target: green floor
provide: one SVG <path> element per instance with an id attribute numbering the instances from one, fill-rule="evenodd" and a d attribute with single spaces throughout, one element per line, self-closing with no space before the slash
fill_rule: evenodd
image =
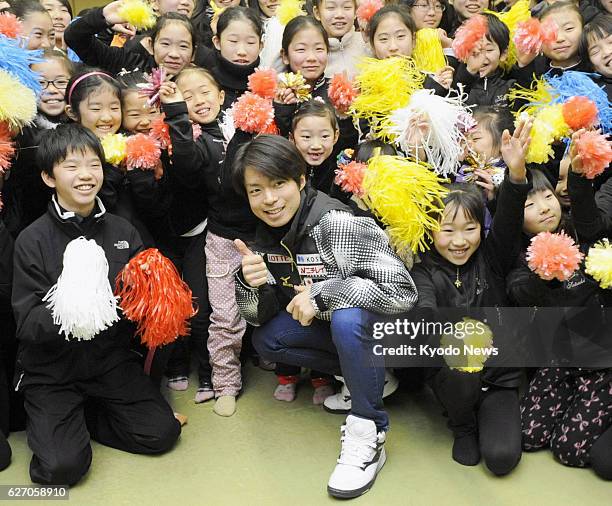
<path id="1" fill-rule="evenodd" d="M 296 401 L 290 404 L 281 403 L 271 398 L 276 379 L 273 374 L 249 366 L 245 380 L 246 392 L 239 400 L 237 414 L 227 420 L 214 414 L 211 403 L 196 406 L 193 402 L 193 386 L 186 392 L 170 394 L 175 409 L 189 416 L 189 421 L 174 452 L 160 457 L 148 457 L 126 454 L 94 443 L 93 465 L 87 477 L 70 492 L 70 503 L 80 505 L 242 505 L 315 505 L 337 502 L 326 495 L 326 484 L 338 453 L 341 416 L 329 414 L 311 404 L 311 388 L 305 384 Z M 392 425 L 386 445 L 388 459 L 373 489 L 365 495 L 350 502 L 355 505 L 526 505 L 612 505 L 612 483 L 599 480 L 590 469 L 571 469 L 554 462 L 548 451 L 524 455 L 517 469 L 509 477 L 494 478 L 482 465 L 470 468 L 455 464 L 450 457 L 451 437 L 428 390 L 417 393 L 396 392 L 387 402 Z M 23 432 L 9 437 L 14 454 L 12 465 L 0 475 L 1 484 L 29 484 L 28 466 L 30 455 Z"/>

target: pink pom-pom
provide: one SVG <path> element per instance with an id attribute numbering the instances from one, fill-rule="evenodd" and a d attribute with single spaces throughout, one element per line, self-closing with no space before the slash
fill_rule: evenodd
<path id="1" fill-rule="evenodd" d="M 343 73 L 336 73 L 331 80 L 328 89 L 328 96 L 332 104 L 341 114 L 345 114 L 352 104 L 358 93 L 353 85 Z"/>
<path id="2" fill-rule="evenodd" d="M 168 150 L 170 155 L 172 152 L 172 146 L 169 131 L 169 127 L 165 120 L 165 113 L 162 113 L 159 117 L 154 120 L 151 125 L 151 130 L 149 135 L 158 142 L 160 148 Z"/>
<path id="3" fill-rule="evenodd" d="M 352 193 L 359 197 L 363 197 L 364 193 L 362 185 L 364 176 L 367 169 L 367 165 L 363 163 L 355 161 L 352 161 L 347 164 L 343 164 L 339 168 L 335 170 L 336 175 L 334 180 L 336 185 L 340 186 L 343 191 Z"/>
<path id="4" fill-rule="evenodd" d="M 236 101 L 233 107 L 234 126 L 248 133 L 258 133 L 267 132 L 271 127 L 274 122 L 274 111 L 272 101 L 261 97 L 251 92 L 246 92 Z"/>
<path id="5" fill-rule="evenodd" d="M 546 20 L 542 23 L 536 18 L 530 18 L 530 19 L 518 24 L 513 40 L 520 53 L 527 54 L 536 54 L 540 52 L 543 44 L 549 44 L 557 39 L 557 24 L 551 19 Z"/>
<path id="6" fill-rule="evenodd" d="M 563 118 L 569 127 L 576 131 L 583 128 L 589 128 L 595 125 L 598 121 L 598 109 L 596 104 L 591 100 L 584 96 L 574 96 L 562 105 Z"/>
<path id="7" fill-rule="evenodd" d="M 192 133 L 193 139 L 194 141 L 198 139 L 201 136 L 202 132 L 201 126 L 197 123 L 193 123 L 192 121 Z"/>
<path id="8" fill-rule="evenodd" d="M 277 88 L 277 72 L 273 69 L 262 68 L 258 69 L 248 77 L 248 87 L 250 91 L 263 98 L 273 99 L 275 96 Z"/>
<path id="9" fill-rule="evenodd" d="M 161 154 L 159 145 L 155 139 L 145 134 L 136 134 L 128 138 L 126 144 L 126 165 L 128 169 L 140 168 L 141 169 L 154 169 L 159 161 Z"/>
<path id="10" fill-rule="evenodd" d="M 452 44 L 452 48 L 456 57 L 460 60 L 465 62 L 481 39 L 485 36 L 488 30 L 488 23 L 486 18 L 481 15 L 475 15 L 463 23 L 456 32 L 454 40 Z"/>
<path id="11" fill-rule="evenodd" d="M 22 23 L 14 14 L 5 12 L 5 13 L 0 14 L 0 34 L 2 34 L 9 38 L 15 39 L 20 35 L 22 28 Z"/>
<path id="12" fill-rule="evenodd" d="M 356 16 L 361 25 L 369 23 L 371 19 L 377 11 L 384 7 L 384 2 L 381 0 L 362 0 L 359 4 L 359 6 L 356 12 Z"/>
<path id="13" fill-rule="evenodd" d="M 144 96 L 148 96 L 147 104 L 150 106 L 160 107 L 160 100 L 159 91 L 161 86 L 166 79 L 166 73 L 165 68 L 161 67 L 152 70 L 150 75 L 144 75 L 147 82 L 146 84 L 139 84 L 137 85 L 140 89 L 139 93 Z"/>
<path id="14" fill-rule="evenodd" d="M 603 134 L 593 131 L 589 131 L 582 134 L 576 141 L 576 149 L 581 159 L 585 177 L 589 179 L 593 179 L 603 172 L 609 165 L 612 161 L 612 147 L 611 143 Z"/>
<path id="15" fill-rule="evenodd" d="M 548 280 L 557 279 L 560 281 L 568 280 L 578 268 L 584 256 L 579 250 L 572 238 L 564 233 L 558 233 L 542 232 L 532 238 L 531 243 L 527 250 L 527 259 L 529 268 L 537 274 L 541 279 Z"/>
<path id="16" fill-rule="evenodd" d="M 15 148 L 12 139 L 12 132 L 6 123 L 2 122 L 0 125 L 0 178 L 4 174 L 6 170 L 10 168 L 15 152 Z"/>

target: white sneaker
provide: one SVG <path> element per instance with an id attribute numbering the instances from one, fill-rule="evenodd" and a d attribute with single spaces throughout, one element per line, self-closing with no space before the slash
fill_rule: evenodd
<path id="1" fill-rule="evenodd" d="M 336 375 L 336 379 L 342 382 L 342 386 L 340 392 L 325 399 L 323 406 L 326 411 L 336 414 L 346 414 L 350 412 L 351 408 L 351 395 L 342 377 Z M 385 382 L 383 392 L 383 398 L 387 397 L 396 391 L 399 385 L 399 380 L 389 370 L 385 370 Z"/>
<path id="2" fill-rule="evenodd" d="M 353 498 L 361 495 L 371 488 L 379 471 L 383 466 L 386 460 L 384 445 L 386 432 L 377 433 L 376 427 L 373 421 L 349 415 L 341 429 L 341 452 L 334 470 L 329 480 L 327 490 L 331 496 L 339 498 Z"/>

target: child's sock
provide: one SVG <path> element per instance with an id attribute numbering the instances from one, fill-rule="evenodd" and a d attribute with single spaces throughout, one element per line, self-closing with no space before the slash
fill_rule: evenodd
<path id="1" fill-rule="evenodd" d="M 168 388 L 177 391 L 183 391 L 187 390 L 189 385 L 187 377 L 183 376 L 179 376 L 177 377 L 169 378 L 167 384 Z"/>
<path id="2" fill-rule="evenodd" d="M 330 396 L 335 394 L 335 390 L 330 384 L 329 380 L 325 378 L 315 378 L 311 380 L 314 389 L 313 398 L 312 400 L 314 405 L 322 405 L 326 398 Z"/>
<path id="3" fill-rule="evenodd" d="M 195 403 L 203 403 L 214 398 L 214 390 L 210 384 L 201 384 L 197 391 L 195 395 Z"/>
<path id="4" fill-rule="evenodd" d="M 275 399 L 280 401 L 289 402 L 294 401 L 296 397 L 297 384 L 299 381 L 299 375 L 283 375 L 277 374 L 279 384 L 276 388 L 273 395 Z"/>
<path id="5" fill-rule="evenodd" d="M 474 466 L 478 464 L 481 458 L 478 440 L 476 433 L 471 433 L 464 435 L 455 437 L 452 452 L 452 456 L 455 461 L 466 466 Z"/>
<path id="6" fill-rule="evenodd" d="M 228 395 L 224 395 L 217 398 L 214 406 L 213 411 L 219 415 L 227 417 L 231 416 L 235 413 L 236 409 L 236 397 Z"/>

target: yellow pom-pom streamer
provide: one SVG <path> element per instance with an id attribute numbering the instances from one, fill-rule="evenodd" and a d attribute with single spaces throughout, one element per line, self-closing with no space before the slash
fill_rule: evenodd
<path id="1" fill-rule="evenodd" d="M 114 165 L 118 165 L 122 163 L 126 156 L 127 137 L 122 134 L 109 134 L 104 137 L 101 142 L 104 152 L 106 161 Z"/>
<path id="2" fill-rule="evenodd" d="M 30 123 L 35 117 L 37 110 L 37 101 L 35 93 L 29 88 L 25 86 L 18 80 L 7 72 L 0 71 L 0 121 L 5 122 L 9 125 L 12 130 L 18 130 Z"/>
<path id="3" fill-rule="evenodd" d="M 494 15 L 504 23 L 508 28 L 510 32 L 510 43 L 508 49 L 506 60 L 500 63 L 501 68 L 507 71 L 517 62 L 517 51 L 513 39 L 518 24 L 527 20 L 531 17 L 528 0 L 518 0 L 508 11 L 501 13 L 486 10 L 485 12 Z"/>
<path id="4" fill-rule="evenodd" d="M 429 28 L 424 28 L 417 31 L 416 36 L 416 41 L 412 56 L 415 62 L 417 68 L 424 72 L 433 73 L 438 72 L 447 65 L 447 62 L 438 33 L 437 29 Z"/>
<path id="5" fill-rule="evenodd" d="M 607 238 L 606 238 L 591 247 L 585 261 L 586 273 L 592 276 L 595 280 L 599 282 L 600 286 L 605 289 L 612 289 L 612 246 Z"/>
<path id="6" fill-rule="evenodd" d="M 293 19 L 298 16 L 303 15 L 307 15 L 303 8 L 304 2 L 303 0 L 281 0 L 280 4 L 277 9 L 276 16 L 282 25 L 285 26 Z"/>
<path id="7" fill-rule="evenodd" d="M 372 134 L 379 136 L 388 141 L 390 140 L 387 134 L 391 125 L 389 117 L 392 111 L 406 106 L 413 92 L 422 88 L 425 77 L 423 73 L 419 71 L 411 58 L 403 57 L 395 57 L 380 60 L 373 58 L 364 58 L 358 66 L 360 73 L 355 80 L 355 86 L 360 89 L 360 93 L 353 102 L 350 113 L 358 118 L 363 118 L 369 121 Z"/>
<path id="8" fill-rule="evenodd" d="M 154 26 L 156 21 L 156 16 L 151 6 L 143 0 L 123 0 L 121 7 L 118 13 L 125 21 L 140 30 L 148 29 Z"/>
<path id="9" fill-rule="evenodd" d="M 554 155 L 552 147 L 553 142 L 568 136 L 570 133 L 570 128 L 564 120 L 561 103 L 541 108 L 535 116 L 532 128 L 530 133 L 531 141 L 526 158 L 526 163 L 546 163 L 550 157 Z"/>
<path id="10" fill-rule="evenodd" d="M 484 323 L 468 317 L 463 317 L 462 334 L 459 334 L 459 326 L 461 322 L 455 324 L 455 334 L 444 334 L 441 338 L 440 347 L 445 349 L 449 348 L 458 350 L 453 354 L 449 352 L 444 354 L 444 360 L 450 368 L 464 372 L 473 373 L 482 371 L 484 364 L 492 352 L 493 336 L 491 329 Z"/>
<path id="11" fill-rule="evenodd" d="M 525 105 L 520 108 L 518 112 L 524 112 L 530 115 L 534 115 L 537 110 L 542 107 L 549 104 L 557 94 L 555 92 L 545 79 L 541 78 L 532 82 L 531 88 L 525 88 L 518 86 L 511 88 L 507 95 L 509 100 L 513 102 L 517 100 L 521 100 L 529 103 L 532 105 Z"/>
<path id="12" fill-rule="evenodd" d="M 283 73 L 278 75 L 278 89 L 281 90 L 289 88 L 293 91 L 299 103 L 310 100 L 311 96 L 310 88 L 302 74 L 298 71 L 297 73 L 287 72 L 289 73 Z"/>
<path id="13" fill-rule="evenodd" d="M 448 190 L 441 186 L 441 180 L 427 165 L 409 161 L 399 156 L 380 155 L 370 158 L 363 182 L 364 202 L 387 226 L 392 245 L 397 250 L 408 247 L 414 252 L 427 250 L 431 232 L 440 229 L 437 217 L 444 209 L 442 201 Z"/>

